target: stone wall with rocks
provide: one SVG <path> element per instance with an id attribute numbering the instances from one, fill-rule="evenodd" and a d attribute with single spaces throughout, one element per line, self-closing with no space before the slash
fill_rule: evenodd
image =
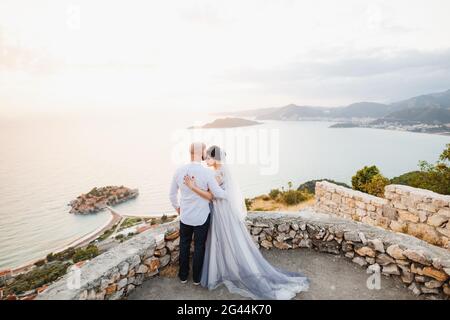
<path id="1" fill-rule="evenodd" d="M 400 185 L 389 185 L 385 187 L 385 198 L 381 198 L 324 181 L 316 183 L 315 194 L 316 202 L 314 207 L 317 211 L 335 215 L 369 224 L 374 226 L 378 226 L 398 232 L 406 233 L 435 245 L 450 249 L 450 196 L 442 195 L 426 190 Z"/>
<path id="2" fill-rule="evenodd" d="M 140 234 L 102 254 L 94 258 L 77 270 L 70 272 L 58 281 L 54 283 L 36 297 L 37 300 L 116 300 L 125 297 L 137 286 L 141 285 L 146 278 L 157 275 L 161 269 L 170 264 L 178 262 L 179 254 L 179 232 L 178 228 L 179 222 L 176 220 L 167 224 Z"/>
<path id="3" fill-rule="evenodd" d="M 368 269 L 368 273 L 374 273 L 378 272 L 382 275 L 397 277 L 416 295 L 424 294 L 431 298 L 441 298 L 448 299 L 450 295 L 450 254 L 448 250 L 431 245 L 426 242 L 405 234 L 397 233 L 380 228 L 330 215 L 306 211 L 298 213 L 281 214 L 277 213 L 257 213 L 249 214 L 247 221 L 248 228 L 255 242 L 261 247 L 267 249 L 275 248 L 285 250 L 300 248 L 308 248 L 331 254 L 342 255 L 359 265 Z"/>
<path id="4" fill-rule="evenodd" d="M 450 252 L 408 235 L 394 232 L 366 224 L 335 216 L 309 211 L 304 211 L 297 213 L 250 213 L 247 217 L 247 227 L 255 242 L 262 250 L 273 248 L 283 250 L 304 248 L 344 256 L 361 266 L 367 268 L 369 273 L 379 273 L 386 276 L 398 277 L 415 295 L 426 295 L 431 298 L 441 298 L 448 299 L 450 295 Z M 167 265 L 178 262 L 179 252 L 179 239 L 178 220 L 140 234 L 88 262 L 79 269 L 79 276 L 77 284 L 77 271 L 66 275 L 37 296 L 38 300 L 86 299 L 113 300 L 124 298 L 147 278 L 155 276 Z"/>

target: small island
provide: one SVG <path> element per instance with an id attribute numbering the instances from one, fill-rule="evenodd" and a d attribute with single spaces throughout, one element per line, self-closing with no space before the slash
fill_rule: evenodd
<path id="1" fill-rule="evenodd" d="M 137 189 L 132 189 L 122 186 L 108 186 L 99 188 L 95 187 L 87 194 L 83 194 L 79 196 L 68 204 L 73 208 L 70 211 L 70 213 L 81 214 L 86 214 L 95 213 L 104 209 L 108 206 L 113 206 L 137 197 L 139 193 Z"/>
<path id="2" fill-rule="evenodd" d="M 359 127 L 359 125 L 355 123 L 348 122 L 345 122 L 341 123 L 337 123 L 330 126 L 328 127 L 331 128 L 352 128 Z"/>
<path id="3" fill-rule="evenodd" d="M 210 123 L 208 123 L 202 126 L 197 126 L 189 127 L 189 129 L 194 129 L 199 128 L 203 129 L 220 128 L 228 128 L 241 127 L 257 125 L 261 124 L 261 122 L 259 122 L 251 120 L 239 118 L 233 118 L 227 117 L 229 118 L 223 118 L 217 119 Z"/>

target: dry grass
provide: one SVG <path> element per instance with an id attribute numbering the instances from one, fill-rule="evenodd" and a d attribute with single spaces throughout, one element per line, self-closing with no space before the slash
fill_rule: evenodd
<path id="1" fill-rule="evenodd" d="M 302 202 L 296 205 L 289 206 L 285 204 L 278 201 L 271 200 L 263 200 L 264 196 L 261 196 L 254 198 L 251 207 L 251 211 L 289 211 L 296 212 L 300 210 L 314 205 L 315 199 L 313 198 Z"/>

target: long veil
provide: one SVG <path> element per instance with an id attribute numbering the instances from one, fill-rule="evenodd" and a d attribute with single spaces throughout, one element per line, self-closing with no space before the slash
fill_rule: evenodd
<path id="1" fill-rule="evenodd" d="M 220 158 L 222 163 L 223 181 L 224 188 L 227 194 L 227 198 L 228 200 L 233 214 L 236 214 L 241 221 L 244 221 L 247 214 L 247 208 L 246 210 L 245 200 L 243 196 L 240 188 L 234 176 L 226 157 L 226 152 L 221 150 Z"/>
<path id="2" fill-rule="evenodd" d="M 291 299 L 299 292 L 308 289 L 309 283 L 307 278 L 302 273 L 286 271 L 273 266 L 266 260 L 256 245 L 244 221 L 246 214 L 245 203 L 231 166 L 227 161 L 226 154 L 221 154 L 222 166 L 220 170 L 223 175 L 223 186 L 227 194 L 228 201 L 217 201 L 214 205 L 213 219 L 210 228 L 210 235 L 207 239 L 201 284 L 211 290 L 224 283 L 230 292 L 254 299 Z"/>

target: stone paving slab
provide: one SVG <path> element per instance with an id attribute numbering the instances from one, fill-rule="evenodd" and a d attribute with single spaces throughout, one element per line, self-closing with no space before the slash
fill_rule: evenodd
<path id="1" fill-rule="evenodd" d="M 362 268 L 343 257 L 314 251 L 307 249 L 297 249 L 295 250 L 262 250 L 264 256 L 274 265 L 292 271 L 300 271 L 309 277 L 311 283 L 309 291 L 297 295 L 296 299 L 312 300 L 328 299 L 339 300 L 343 299 L 360 300 L 374 299 L 399 300 L 409 300 L 424 299 L 417 297 L 398 280 L 381 275 L 381 290 L 369 290 L 365 284 L 370 275 Z M 230 294 L 226 288 L 222 286 L 212 291 L 193 285 L 191 280 L 186 284 L 181 284 L 177 278 L 155 277 L 146 281 L 129 296 L 128 300 L 160 300 L 171 299 L 175 300 L 190 299 L 197 300 L 210 299 L 214 300 L 247 299 L 235 294 Z"/>

